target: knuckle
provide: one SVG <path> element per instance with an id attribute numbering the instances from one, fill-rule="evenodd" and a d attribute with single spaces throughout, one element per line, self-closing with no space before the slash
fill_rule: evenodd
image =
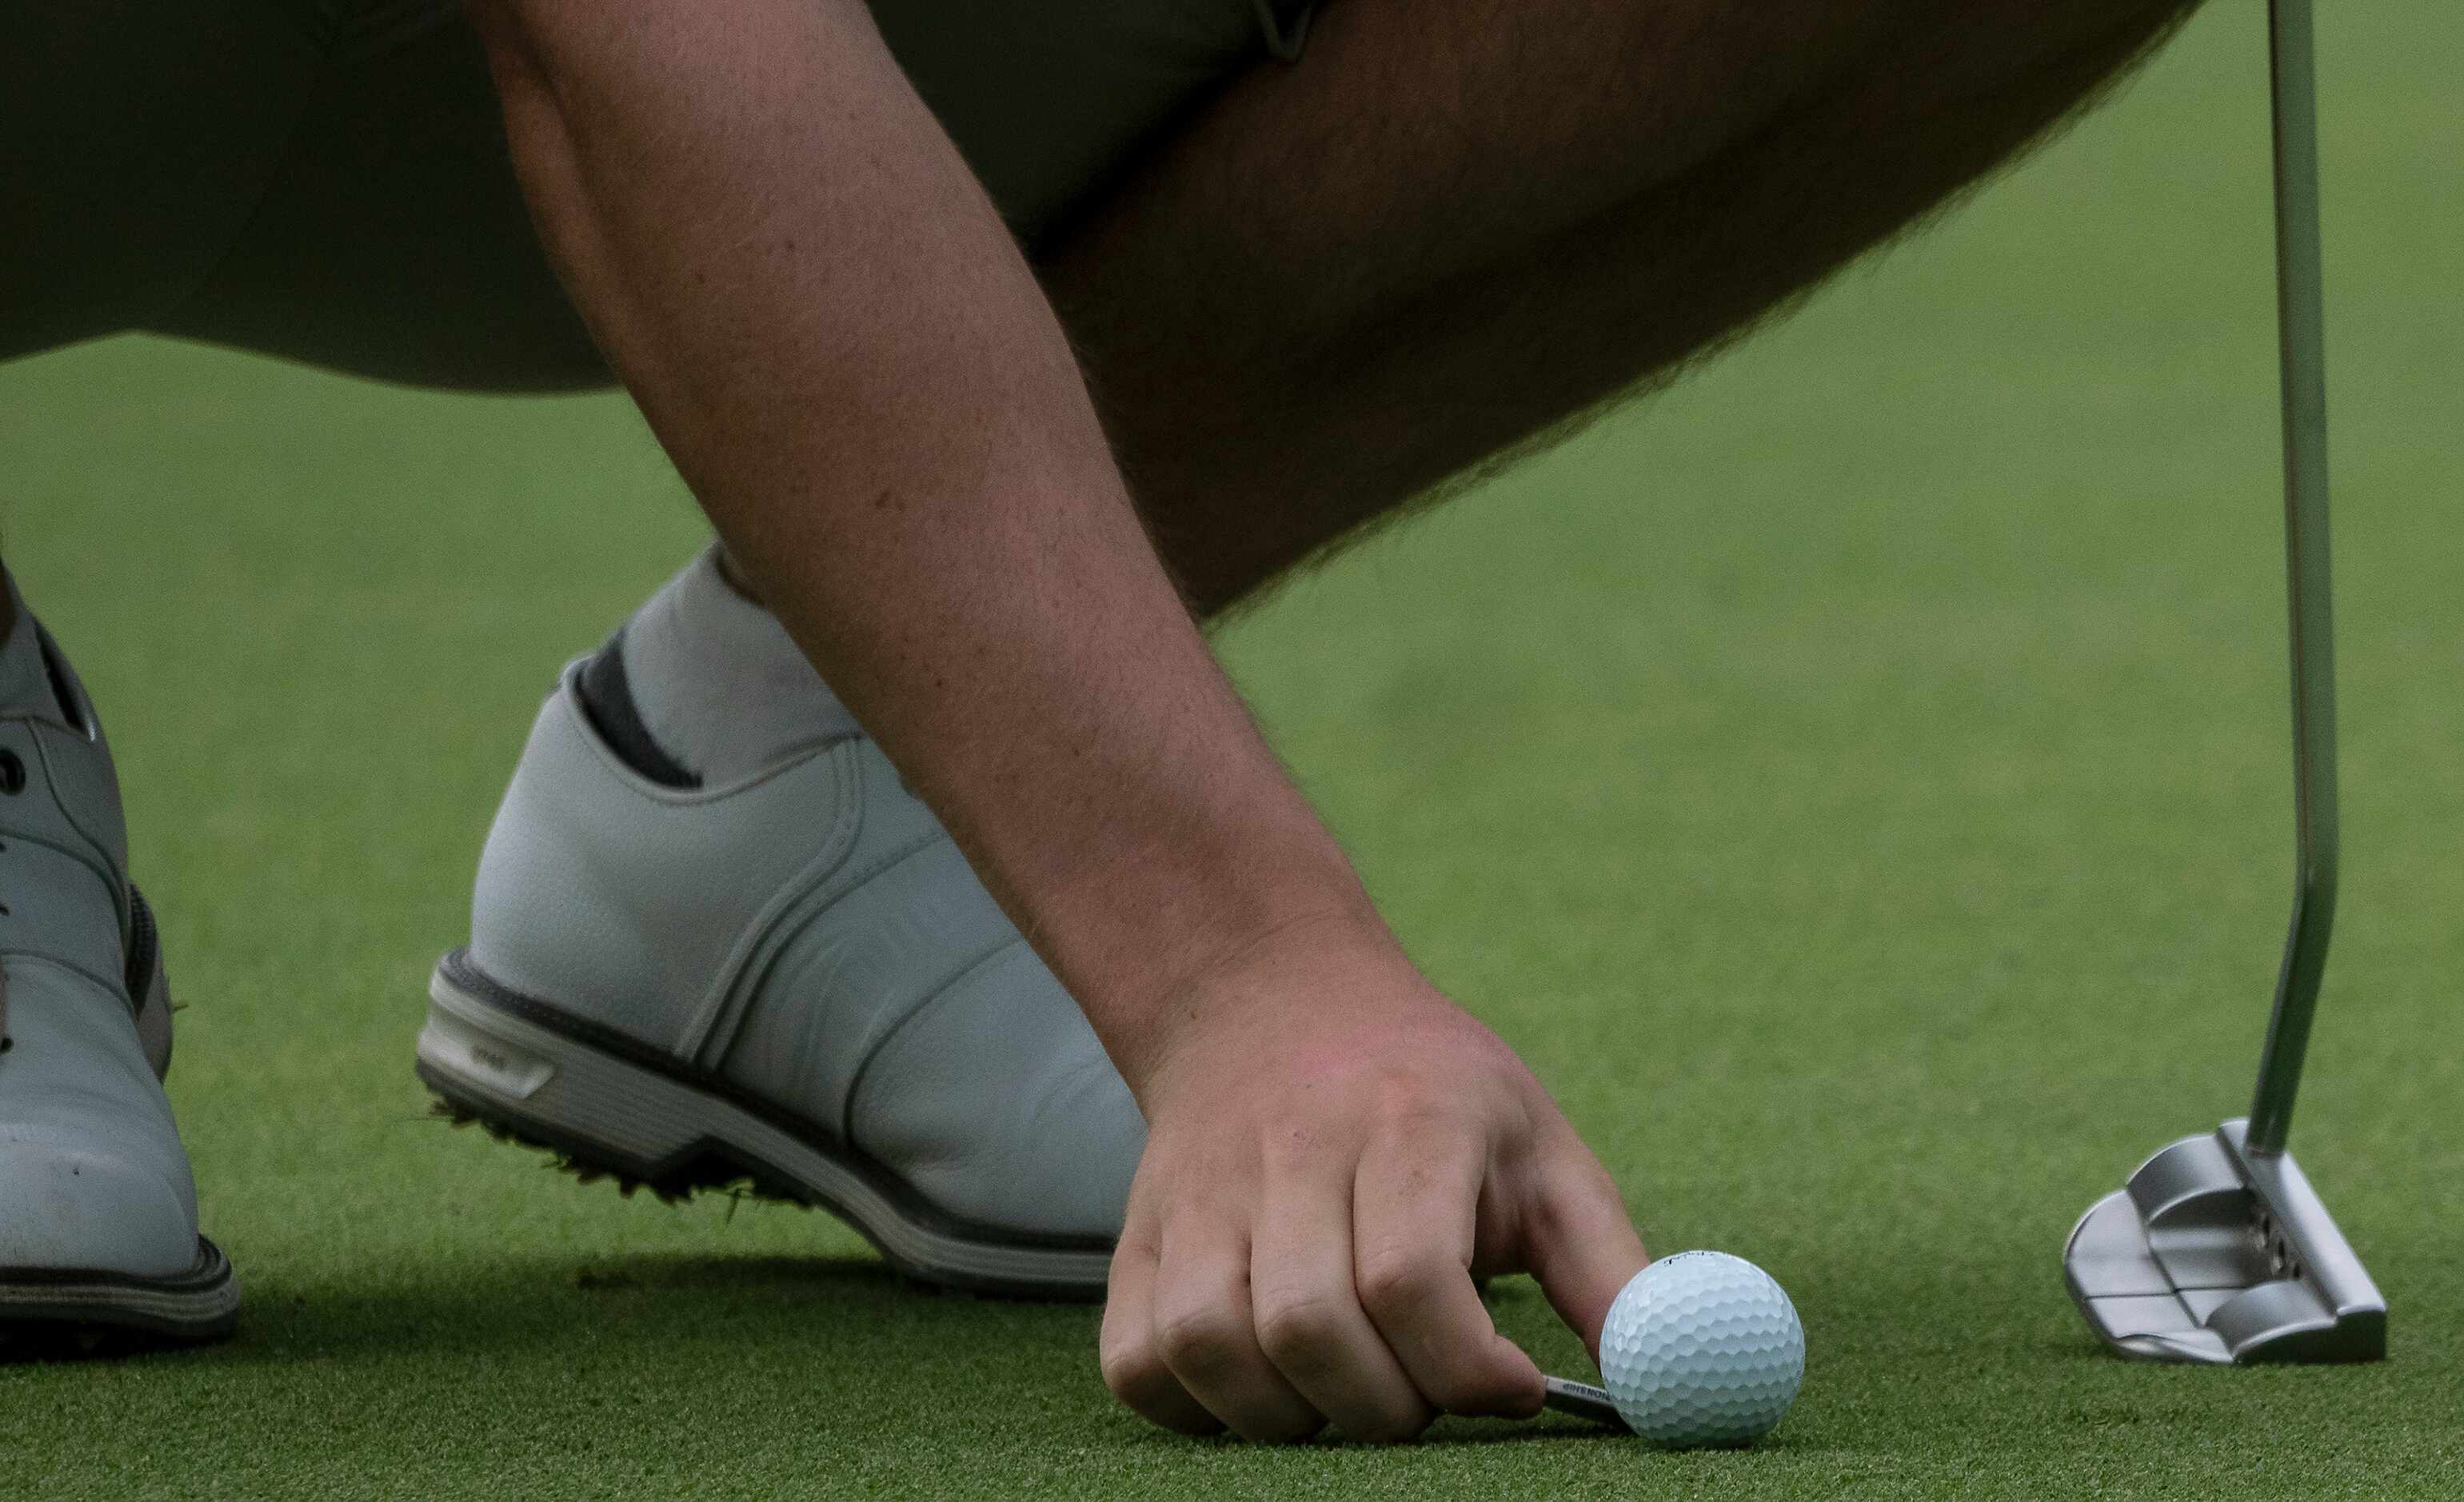
<path id="1" fill-rule="evenodd" d="M 1205 1377 L 1226 1372 L 1238 1365 L 1242 1341 L 1231 1321 L 1221 1308 L 1201 1306 L 1158 1317 L 1155 1340 L 1163 1363 L 1174 1373 Z"/>
<path id="2" fill-rule="evenodd" d="M 1309 1369 L 1324 1365 L 1331 1348 L 1341 1341 L 1347 1323 L 1334 1298 L 1325 1293 L 1303 1293 L 1261 1301 L 1256 1327 L 1262 1350 L 1283 1370 Z"/>
<path id="3" fill-rule="evenodd" d="M 1157 1354 L 1144 1342 L 1105 1342 L 1099 1354 L 1099 1366 L 1105 1384 L 1116 1399 L 1134 1408 L 1169 1380 L 1169 1375 Z"/>
<path id="4" fill-rule="evenodd" d="M 1200 1436 L 1220 1431 L 1222 1424 L 1191 1399 L 1150 1343 L 1106 1342 L 1099 1355 L 1099 1365 L 1107 1389 L 1123 1406 L 1161 1427 L 1186 1435 Z"/>
<path id="5" fill-rule="evenodd" d="M 1450 1083 L 1404 1075 L 1384 1081 L 1377 1103 L 1380 1124 L 1390 1131 L 1399 1130 L 1417 1136 L 1435 1131 L 1453 1132 L 1464 1116 L 1464 1105 L 1459 1088 L 1450 1088 Z"/>
<path id="6" fill-rule="evenodd" d="M 1455 1270 L 1443 1259 L 1411 1247 L 1374 1250 L 1363 1255 L 1356 1274 L 1361 1302 L 1382 1326 L 1390 1317 L 1406 1315 L 1426 1303 L 1441 1287 L 1441 1280 Z"/>

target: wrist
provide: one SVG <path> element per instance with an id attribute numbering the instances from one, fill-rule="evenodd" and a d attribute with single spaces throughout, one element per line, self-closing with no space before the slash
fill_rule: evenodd
<path id="1" fill-rule="evenodd" d="M 1395 996 L 1398 977 L 1419 988 L 1417 971 L 1363 895 L 1356 903 L 1295 909 L 1243 932 L 1222 931 L 1199 949 L 1182 952 L 1182 963 L 1085 1009 L 1133 1094 L 1152 1112 L 1177 1077 L 1218 1070 L 1291 1033 L 1295 1011 L 1322 1021 L 1375 1010 L 1375 999 Z"/>

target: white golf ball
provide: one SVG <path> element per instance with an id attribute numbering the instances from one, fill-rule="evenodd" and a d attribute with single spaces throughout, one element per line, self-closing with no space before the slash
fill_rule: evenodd
<path id="1" fill-rule="evenodd" d="M 1691 1250 L 1661 1258 L 1642 1270 L 1621 1290 L 1606 1319 L 1598 1350 L 1604 1383 L 1628 1427 L 1643 1438 L 1667 1447 L 1743 1445 L 1769 1432 L 1788 1410 L 1801 1383 L 1805 1353 L 1802 1327 L 1788 1296 L 1771 1277 L 1750 1262 L 1718 1251 Z"/>

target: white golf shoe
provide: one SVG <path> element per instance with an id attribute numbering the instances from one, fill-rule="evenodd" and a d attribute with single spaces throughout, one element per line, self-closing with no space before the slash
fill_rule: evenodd
<path id="1" fill-rule="evenodd" d="M 671 1196 L 748 1181 L 755 1192 L 829 1209 L 859 1230 L 904 1274 L 940 1287 L 1043 1297 L 1099 1297 L 1145 1132 L 1136 1105 L 1071 999 L 1001 912 L 948 836 L 868 736 L 852 735 L 800 748 L 726 785 L 701 786 L 665 759 L 641 729 L 613 647 L 568 669 L 541 710 L 479 863 L 471 943 L 439 962 L 418 1050 L 418 1073 L 451 1113 L 563 1156 L 574 1168 Z"/>
<path id="2" fill-rule="evenodd" d="M 47 682 L 25 703 L 0 703 L 0 1347 L 214 1338 L 232 1327 L 240 1292 L 224 1254 L 200 1234 L 191 1172 L 160 1081 L 170 1055 L 170 1005 L 152 917 L 126 875 L 126 843 L 116 772 L 91 705 L 55 644 L 24 614 L 16 630 L 34 643 Z"/>

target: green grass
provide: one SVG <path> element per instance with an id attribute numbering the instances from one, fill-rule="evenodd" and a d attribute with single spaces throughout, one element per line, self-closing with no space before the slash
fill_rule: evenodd
<path id="1" fill-rule="evenodd" d="M 2370 1370 L 2175 1371 L 2103 1358 L 2064 1299 L 2056 1254 L 2072 1217 L 2151 1148 L 2243 1106 L 2291 885 L 2261 29 L 2255 0 L 2227 0 L 2112 109 L 1973 205 L 1696 381 L 1296 588 L 1222 643 L 1265 720 L 1427 969 L 1524 1049 L 1613 1167 L 1655 1247 L 1725 1246 L 1767 1264 L 1797 1296 L 1813 1347 L 1804 1398 L 1772 1443 L 1753 1453 L 1667 1457 L 1573 1426 L 1444 1424 L 1417 1450 L 1260 1449 L 1154 1434 L 1110 1404 L 1093 1369 L 1094 1312 L 940 1299 L 900 1287 L 834 1222 L 780 1208 L 627 1202 L 429 1118 L 407 1065 L 429 963 L 462 936 L 469 871 L 539 692 L 695 545 L 700 526 L 650 439 L 616 399 L 501 402 L 401 393 L 167 344 L 121 341 L 0 368 L 0 470 L 12 563 L 96 688 L 118 739 L 143 878 L 163 910 L 184 1017 L 173 1084 L 214 1233 L 236 1258 L 250 1300 L 231 1344 L 130 1361 L 0 1368 L 0 1493 L 32 1498 L 949 1495 L 2453 1496 L 2464 1468 L 2460 977 L 2464 977 L 2464 298 L 2457 295 L 2464 16 L 2441 3 L 2331 6 L 2322 19 L 2348 848 L 2347 897 L 2297 1139 L 2394 1304 L 2393 1360 Z M 1561 1371 L 1580 1355 L 1527 1284 L 1500 1295 L 1501 1323 Z"/>

